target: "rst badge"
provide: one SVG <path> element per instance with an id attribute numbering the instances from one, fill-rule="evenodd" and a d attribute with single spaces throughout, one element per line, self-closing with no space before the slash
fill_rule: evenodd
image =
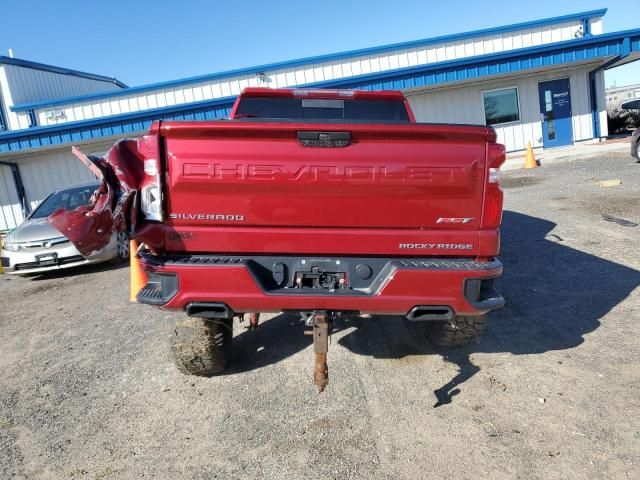
<path id="1" fill-rule="evenodd" d="M 468 217 L 441 217 L 437 219 L 436 223 L 439 224 L 465 224 L 469 223 L 474 220 L 474 218 Z"/>

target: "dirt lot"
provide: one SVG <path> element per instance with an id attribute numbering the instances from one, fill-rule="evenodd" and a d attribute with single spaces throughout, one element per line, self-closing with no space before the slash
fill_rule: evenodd
<path id="1" fill-rule="evenodd" d="M 365 319 L 347 323 L 334 335 L 330 349 L 331 384 L 325 394 L 317 395 L 311 381 L 312 356 L 309 339 L 293 317 L 278 316 L 264 323 L 256 334 L 248 331 L 245 324 L 235 324 L 235 365 L 226 375 L 208 379 L 188 377 L 177 372 L 167 359 L 164 335 L 172 315 L 128 301 L 128 269 L 95 268 L 52 277 L 0 278 L 0 479 L 134 479 L 145 478 L 360 479 L 475 478 L 508 479 L 640 479 L 640 227 L 623 226 L 602 219 L 604 213 L 640 223 L 640 166 L 621 153 L 605 157 L 544 167 L 534 171 L 514 170 L 505 175 L 506 207 L 503 231 L 504 277 L 500 284 L 508 306 L 491 317 L 487 335 L 472 347 L 443 351 L 410 335 L 402 321 L 387 318 Z M 600 188 L 598 180 L 620 178 L 622 186 Z"/>

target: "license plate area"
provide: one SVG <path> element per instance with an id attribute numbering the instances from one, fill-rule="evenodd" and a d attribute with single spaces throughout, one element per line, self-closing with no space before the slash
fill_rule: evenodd
<path id="1" fill-rule="evenodd" d="M 58 263 L 58 255 L 54 251 L 50 253 L 42 254 L 35 256 L 36 263 L 40 266 L 57 265 Z"/>
<path id="2" fill-rule="evenodd" d="M 304 288 L 328 290 L 337 290 L 347 288 L 347 277 L 346 272 L 334 271 L 327 271 L 318 266 L 312 266 L 310 270 L 304 271 L 296 271 L 294 275 L 294 288 Z"/>

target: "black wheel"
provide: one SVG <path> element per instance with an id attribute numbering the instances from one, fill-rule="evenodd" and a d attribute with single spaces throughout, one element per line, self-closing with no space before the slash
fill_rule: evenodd
<path id="1" fill-rule="evenodd" d="M 232 319 L 224 320 L 214 320 L 185 316 L 172 327 L 169 334 L 170 352 L 172 359 L 180 371 L 187 374 L 202 376 L 210 376 L 221 373 L 226 367 L 231 356 L 232 334 Z"/>
<path id="2" fill-rule="evenodd" d="M 456 316 L 453 320 L 439 322 L 441 321 L 414 323 L 411 327 L 413 331 L 420 329 L 426 338 L 434 344 L 445 347 L 449 347 L 465 345 L 471 343 L 482 336 L 486 328 L 486 315 L 479 316 Z"/>
<path id="3" fill-rule="evenodd" d="M 636 153 L 637 163 L 640 163 L 640 140 L 636 142 Z"/>

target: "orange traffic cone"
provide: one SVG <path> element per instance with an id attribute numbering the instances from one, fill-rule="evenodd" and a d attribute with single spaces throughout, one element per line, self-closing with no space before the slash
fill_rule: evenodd
<path id="1" fill-rule="evenodd" d="M 528 142 L 527 145 L 525 161 L 524 167 L 525 169 L 536 168 L 538 165 L 533 153 L 531 142 Z"/>
<path id="2" fill-rule="evenodd" d="M 132 239 L 130 242 L 130 249 L 129 253 L 130 259 L 130 302 L 137 302 L 136 297 L 138 293 L 147 282 L 147 278 L 146 274 L 141 267 L 137 256 L 138 244 L 136 240 Z"/>

